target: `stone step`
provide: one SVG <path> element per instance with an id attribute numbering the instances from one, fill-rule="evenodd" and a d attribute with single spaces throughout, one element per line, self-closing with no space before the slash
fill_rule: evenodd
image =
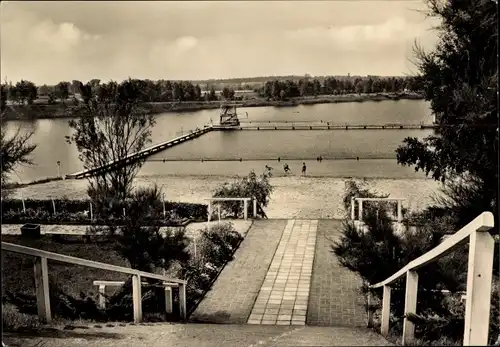
<path id="1" fill-rule="evenodd" d="M 248 325 L 209 324 L 161 324 L 150 326 L 136 325 L 84 329 L 78 328 L 70 331 L 64 330 L 45 332 L 39 331 L 34 334 L 23 334 L 3 333 L 3 342 L 8 346 L 24 346 L 67 347 L 81 346 L 92 347 L 137 346 L 160 347 L 168 346 L 185 347 L 195 346 L 200 347 L 255 347 L 259 346 L 278 347 L 307 346 L 387 346 L 392 345 L 379 335 L 367 329 L 359 328 L 307 327 Z"/>

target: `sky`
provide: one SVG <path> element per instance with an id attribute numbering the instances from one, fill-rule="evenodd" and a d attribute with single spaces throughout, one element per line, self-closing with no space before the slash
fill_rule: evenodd
<path id="1" fill-rule="evenodd" d="M 146 79 L 195 80 L 217 78 L 293 75 L 362 75 L 400 76 L 417 72 L 412 62 L 415 41 L 428 50 L 434 47 L 437 35 L 433 28 L 438 24 L 435 19 L 427 18 L 423 12 L 426 8 L 423 0 L 411 1 L 348 1 L 178 1 L 123 1 L 56 1 L 2 1 L 0 18 L 1 28 L 0 72 L 2 80 L 17 81 L 24 78 L 39 84 L 55 84 L 60 81 L 100 79 L 120 81 L 129 77 Z"/>

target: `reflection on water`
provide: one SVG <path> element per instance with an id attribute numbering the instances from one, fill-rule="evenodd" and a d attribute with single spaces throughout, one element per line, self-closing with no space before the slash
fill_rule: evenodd
<path id="1" fill-rule="evenodd" d="M 208 159 L 253 158 L 271 158 L 280 156 L 298 158 L 332 157 L 389 158 L 394 157 L 394 150 L 406 136 L 425 136 L 426 131 L 420 130 L 357 130 L 353 131 L 296 131 L 292 133 L 287 131 L 271 131 L 259 132 L 251 131 L 233 132 L 211 132 L 201 137 L 155 155 L 156 158 Z M 396 123 L 416 124 L 431 122 L 429 103 L 419 100 L 402 100 L 377 102 L 322 104 L 282 108 L 272 107 L 246 108 L 240 110 L 242 114 L 248 112 L 248 121 L 295 121 L 300 120 L 329 121 L 335 123 L 368 123 L 373 124 Z M 33 154 L 35 166 L 16 169 L 22 181 L 29 181 L 57 175 L 57 161 L 61 161 L 61 173 L 66 174 L 81 170 L 82 166 L 75 146 L 67 144 L 65 136 L 70 136 L 72 131 L 68 125 L 68 119 L 45 119 L 32 122 L 8 121 L 8 132 L 12 134 L 19 124 L 27 131 L 36 129 L 31 142 L 38 145 Z M 152 132 L 152 143 L 160 143 L 203 125 L 218 122 L 218 109 L 177 113 L 166 113 L 155 117 L 157 122 Z M 171 166 L 176 168 L 179 174 L 195 170 L 207 171 L 208 165 L 198 169 L 185 163 Z M 157 175 L 168 174 L 160 167 L 154 167 Z M 214 167 L 207 174 L 219 170 Z M 149 172 L 144 167 L 143 172 Z"/>

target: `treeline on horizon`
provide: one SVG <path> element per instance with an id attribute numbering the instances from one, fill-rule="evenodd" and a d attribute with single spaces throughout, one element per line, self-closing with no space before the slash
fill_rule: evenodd
<path id="1" fill-rule="evenodd" d="M 344 77 L 340 78 L 328 77 L 322 79 L 305 77 L 296 81 L 289 79 L 281 79 L 269 80 L 253 89 L 254 95 L 240 96 L 235 93 L 240 85 L 224 86 L 218 94 L 216 86 L 207 84 L 202 91 L 200 84 L 195 84 L 190 81 L 181 81 L 129 79 L 119 83 L 112 81 L 103 84 L 99 79 L 92 79 L 86 83 L 76 80 L 69 82 L 63 81 L 54 86 L 43 85 L 37 87 L 32 81 L 22 80 L 14 84 L 5 82 L 1 86 L 1 94 L 2 110 L 6 107 L 7 101 L 20 105 L 31 105 L 38 99 L 45 99 L 46 104 L 54 104 L 59 100 L 64 104 L 70 97 L 76 102 L 80 101 L 77 96 L 81 98 L 90 91 L 92 95 L 98 95 L 100 89 L 104 89 L 111 84 L 121 85 L 125 83 L 132 83 L 139 91 L 139 102 L 171 102 L 194 101 L 237 100 L 257 97 L 276 100 L 283 100 L 289 98 L 324 95 L 339 95 L 353 93 L 389 93 L 418 92 L 422 90 L 419 77 L 381 77 L 369 76 L 367 77 Z M 86 93 L 81 92 L 85 87 Z"/>

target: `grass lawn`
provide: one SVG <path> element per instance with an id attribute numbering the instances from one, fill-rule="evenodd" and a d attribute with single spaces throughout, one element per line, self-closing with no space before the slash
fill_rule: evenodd
<path id="1" fill-rule="evenodd" d="M 2 235 L 2 241 L 63 254 L 125 267 L 129 267 L 128 262 L 115 251 L 113 242 L 98 242 L 86 243 L 80 240 L 57 239 L 47 235 L 42 235 L 40 239 L 32 240 L 22 238 L 16 235 Z M 106 280 L 123 281 L 128 279 L 129 275 L 92 268 L 57 262 L 48 260 L 49 280 L 67 293 L 77 297 L 82 292 L 97 300 L 98 287 L 92 285 L 94 280 Z M 2 297 L 6 290 L 17 293 L 21 292 L 35 294 L 34 283 L 34 257 L 2 251 L 1 257 L 2 261 L 1 275 L 2 279 Z M 110 287 L 109 294 L 113 293 Z"/>

